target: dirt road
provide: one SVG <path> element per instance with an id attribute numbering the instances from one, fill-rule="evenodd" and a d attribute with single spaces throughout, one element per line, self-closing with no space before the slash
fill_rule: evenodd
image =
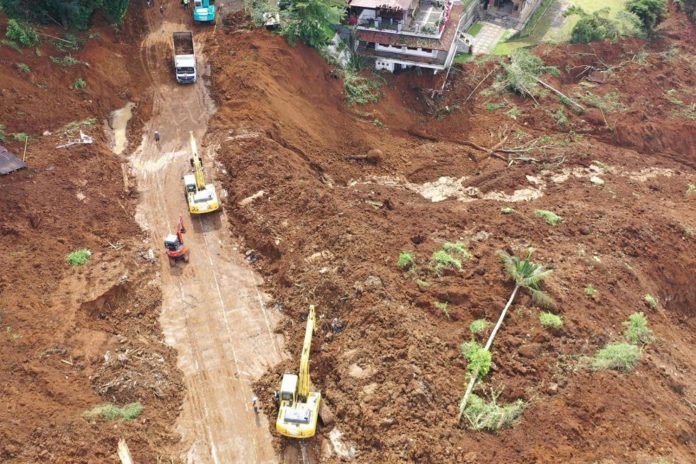
<path id="1" fill-rule="evenodd" d="M 178 350 L 178 366 L 183 371 L 187 392 L 176 430 L 181 434 L 185 461 L 193 463 L 269 463 L 277 461 L 266 417 L 253 413 L 251 382 L 282 357 L 281 341 L 272 331 L 277 316 L 272 309 L 267 309 L 258 287 L 260 279 L 248 266 L 229 238 L 224 212 L 201 217 L 190 216 L 187 211 L 181 176 L 189 169 L 189 130 L 194 132 L 200 148 L 208 120 L 215 109 L 203 79 L 192 86 L 175 85 L 170 65 L 171 49 L 169 43 L 172 31 L 193 29 L 190 24 L 156 20 L 152 16 L 151 32 L 142 44 L 141 57 L 154 91 L 153 118 L 146 124 L 143 142 L 131 158 L 141 196 L 137 217 L 140 224 L 149 231 L 160 261 L 163 298 L 161 322 L 167 343 Z M 161 238 L 174 229 L 179 215 L 183 215 L 187 230 L 185 241 L 190 250 L 190 262 L 170 268 L 165 254 L 161 250 Z M 208 177 L 213 176 L 212 161 L 207 149 L 201 149 Z M 199 74 L 207 72 L 202 50 L 197 40 Z M 151 136 L 156 129 L 162 134 L 161 145 L 157 146 Z M 214 31 L 195 31 L 198 37 Z"/>

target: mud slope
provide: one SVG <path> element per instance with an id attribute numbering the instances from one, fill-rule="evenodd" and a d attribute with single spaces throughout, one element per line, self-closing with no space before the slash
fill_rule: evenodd
<path id="1" fill-rule="evenodd" d="M 122 170 L 124 160 L 112 154 L 108 147 L 108 114 L 130 100 L 137 104 L 130 130 L 139 127 L 138 119 L 148 112 L 148 96 L 136 77 L 143 72 L 134 61 L 126 59 L 136 51 L 137 24 L 127 24 L 121 37 L 116 37 L 112 28 L 102 24 L 78 37 L 85 44 L 77 50 L 61 51 L 49 40 L 21 54 L 6 46 L 0 47 L 1 124 L 5 125 L 6 147 L 22 156 L 25 145 L 12 137 L 13 132 L 30 134 L 26 155 L 28 169 L 0 178 L 0 252 L 3 257 L 0 285 L 1 378 L 0 389 L 4 404 L 0 411 L 0 461 L 11 463 L 43 462 L 48 463 L 119 462 L 115 449 L 119 438 L 126 438 L 137 462 L 155 462 L 176 439 L 170 432 L 182 398 L 180 374 L 176 369 L 174 352 L 163 344 L 158 321 L 161 293 L 153 279 L 154 269 L 143 257 L 147 251 L 142 241 L 144 236 L 133 219 L 135 205 Z M 144 412 L 131 422 L 84 419 L 84 412 L 105 401 L 120 405 L 140 401 Z M 94 138 L 94 144 L 57 149 L 58 145 L 78 136 L 75 122 L 88 120 L 80 128 Z M 76 269 L 65 263 L 67 253 L 85 247 L 93 252 L 90 262 Z M 69 55 L 90 65 L 59 66 L 49 58 Z M 80 76 L 88 82 L 83 92 L 68 89 Z M 14 64 L 26 63 L 32 71 L 25 75 Z M 59 37 L 64 31 L 51 28 L 42 32 Z"/>
<path id="2" fill-rule="evenodd" d="M 649 463 L 661 457 L 682 463 L 696 461 L 695 364 L 693 352 L 696 301 L 688 271 L 694 264 L 695 204 L 686 187 L 695 181 L 693 145 L 696 123 L 681 111 L 696 102 L 693 91 L 694 53 L 691 28 L 677 38 L 668 37 L 651 48 L 637 42 L 613 48 L 605 43 L 594 50 L 612 69 L 604 84 L 585 85 L 573 70 L 592 49 L 563 48 L 537 52 L 562 69 L 561 79 L 545 76 L 569 95 L 590 91 L 618 104 L 578 116 L 565 109 L 567 120 L 561 125 L 558 100 L 546 95 L 539 105 L 488 89 L 490 82 L 463 108 L 462 103 L 490 68 L 471 65 L 455 76 L 441 100 L 431 101 L 404 76 L 389 77 L 385 97 L 375 108 L 345 106 L 340 85 L 318 55 L 302 46 L 288 47 L 282 39 L 264 32 L 229 30 L 208 39 L 213 78 L 212 94 L 220 106 L 207 137 L 221 146 L 216 153 L 226 174 L 227 214 L 233 228 L 259 256 L 258 264 L 287 318 L 282 327 L 291 353 L 298 353 L 307 304 L 318 304 L 321 323 L 313 347 L 312 378 L 335 413 L 337 428 L 358 453 L 355 462 Z M 458 346 L 470 337 L 468 323 L 479 318 L 495 319 L 511 291 L 495 253 L 503 248 L 522 255 L 529 246 L 538 250 L 534 258 L 556 270 L 548 286 L 566 323 L 562 332 L 552 333 L 539 326 L 539 311 L 526 296 L 519 297 L 494 346 L 494 368 L 484 384 L 500 393 L 499 402 L 523 399 L 528 405 L 517 425 L 493 435 L 456 428 L 457 403 L 464 389 L 466 365 Z M 608 342 L 621 340 L 622 322 L 634 311 L 645 311 L 657 337 L 633 373 L 587 370 L 585 359 Z M 439 277 L 428 270 L 430 255 L 447 241 L 464 241 L 473 255 L 459 271 L 449 270 Z M 547 148 L 527 154 L 535 159 L 508 163 L 472 146 L 521 146 L 536 141 Z M 257 385 L 263 400 L 269 400 L 283 369 L 294 369 L 295 359 L 282 364 Z M 402 273 L 395 265 L 402 249 L 417 253 L 418 273 Z M 325 427 L 313 444 L 331 462 L 340 462 Z M 536 209 L 552 209 L 565 220 L 554 228 L 533 214 Z M 660 305 L 653 310 L 642 298 L 648 293 L 658 296 Z M 657 78 L 665 82 L 664 91 L 644 90 Z M 344 329 L 334 334 L 330 321 L 339 319 Z M 590 284 L 600 291 L 593 299 L 583 289 Z M 591 176 L 602 177 L 604 186 L 592 185 Z M 448 318 L 435 304 L 447 302 Z M 486 109 L 489 103 L 504 103 L 499 110 Z M 503 207 L 515 208 L 514 214 L 500 214 Z"/>

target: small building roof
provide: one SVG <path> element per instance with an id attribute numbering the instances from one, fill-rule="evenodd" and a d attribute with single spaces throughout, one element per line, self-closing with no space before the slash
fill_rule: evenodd
<path id="1" fill-rule="evenodd" d="M 384 8 L 407 10 L 409 9 L 412 3 L 412 0 L 350 0 L 348 4 L 352 7 L 373 9 Z"/>
<path id="2" fill-rule="evenodd" d="M 4 147 L 0 145 L 0 174 L 4 175 L 16 171 L 20 169 L 26 168 L 26 164 L 21 160 L 11 153 Z"/>

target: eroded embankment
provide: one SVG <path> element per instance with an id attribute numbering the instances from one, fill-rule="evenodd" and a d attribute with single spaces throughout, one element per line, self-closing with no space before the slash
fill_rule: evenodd
<path id="1" fill-rule="evenodd" d="M 480 92 L 464 107 L 459 106 L 489 70 L 470 65 L 448 87 L 444 100 L 426 105 L 427 97 L 412 89 L 406 76 L 389 77 L 385 97 L 375 108 L 348 108 L 342 100 L 341 86 L 318 55 L 302 46 L 288 47 L 282 39 L 264 32 L 235 31 L 216 35 L 208 44 L 212 59 L 213 91 L 220 109 L 211 123 L 210 137 L 220 144 L 218 155 L 226 173 L 227 209 L 233 228 L 258 255 L 258 264 L 287 318 L 282 326 L 292 353 L 298 354 L 306 305 L 317 303 L 321 317 L 312 357 L 312 379 L 333 411 L 344 439 L 357 446 L 359 462 L 592 462 L 607 459 L 617 462 L 647 462 L 662 457 L 685 463 L 696 459 L 693 402 L 694 360 L 689 354 L 695 341 L 688 294 L 674 287 L 687 285 L 696 215 L 692 198 L 684 192 L 696 177 L 690 165 L 694 154 L 679 147 L 690 147 L 696 123 L 682 118 L 669 105 L 669 94 L 638 92 L 639 82 L 623 91 L 623 83 L 636 79 L 635 60 L 612 69 L 609 80 L 591 91 L 621 104 L 606 112 L 607 123 L 591 111 L 580 117 L 569 113 L 563 125 L 553 115 L 562 104 L 547 94 L 538 107 L 511 94 Z M 556 270 L 548 287 L 566 324 L 555 334 L 539 326 L 539 311 L 526 296 L 518 300 L 494 345 L 494 368 L 485 385 L 500 392 L 499 401 L 523 399 L 528 405 L 518 424 L 497 434 L 476 433 L 456 428 L 457 402 L 463 392 L 466 365 L 458 346 L 470 337 L 467 324 L 478 318 L 495 319 L 511 291 L 495 252 L 504 249 L 521 254 L 530 246 L 538 250 L 534 258 Z M 581 361 L 606 343 L 621 339 L 622 323 L 634 311 L 645 311 L 659 341 L 645 349 L 644 359 L 634 373 L 592 372 Z M 664 72 L 686 106 L 692 104 L 693 45 L 681 40 L 647 48 L 639 79 L 643 84 Z M 461 272 L 447 271 L 439 277 L 428 270 L 430 255 L 446 242 L 464 241 L 472 254 Z M 528 147 L 533 143 L 544 148 L 509 155 L 522 158 L 510 164 L 473 146 Z M 295 368 L 295 358 L 269 373 L 257 387 L 267 403 L 282 371 Z M 553 82 L 567 94 L 586 93 L 588 87 L 561 65 L 561 79 Z M 641 125 L 638 95 L 664 106 L 664 112 Z M 395 264 L 402 249 L 415 252 L 419 273 L 401 273 Z M 565 47 L 542 53 L 546 60 L 573 60 L 579 48 Z M 537 209 L 553 210 L 565 220 L 554 228 L 534 215 Z M 324 428 L 316 445 L 330 461 L 338 461 Z M 681 138 L 660 139 L 657 128 L 678 126 Z M 606 53 L 600 61 L 612 66 L 626 60 L 620 53 Z M 648 292 L 663 302 L 654 310 L 643 299 Z M 514 203 L 516 192 L 526 189 L 537 193 Z M 624 135 L 620 127 L 633 127 L 639 136 Z M 600 292 L 589 298 L 584 289 L 590 285 Z M 681 57 L 669 56 L 670 47 L 679 47 Z M 485 108 L 490 102 L 504 104 L 494 111 Z M 666 73 L 669 63 L 680 71 Z"/>

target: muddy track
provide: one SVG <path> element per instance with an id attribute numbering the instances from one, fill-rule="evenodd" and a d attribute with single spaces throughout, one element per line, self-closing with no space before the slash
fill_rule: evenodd
<path id="1" fill-rule="evenodd" d="M 160 238 L 173 230 L 180 214 L 187 226 L 186 243 L 191 251 L 189 263 L 170 267 L 165 254 L 159 254 L 163 301 L 161 324 L 167 343 L 178 350 L 178 365 L 183 372 L 187 392 L 176 430 L 182 435 L 181 448 L 176 450 L 189 463 L 226 463 L 239 462 L 272 463 L 278 460 L 273 448 L 267 417 L 255 415 L 251 407 L 252 382 L 282 358 L 282 342 L 272 331 L 278 315 L 266 308 L 264 295 L 258 290 L 261 279 L 247 265 L 230 239 L 224 212 L 202 217 L 188 215 L 181 177 L 188 169 L 189 149 L 189 131 L 193 131 L 201 147 L 209 118 L 216 111 L 203 78 L 192 86 L 177 86 L 171 74 L 171 33 L 178 30 L 191 30 L 190 24 L 163 21 L 150 14 L 151 32 L 142 43 L 140 56 L 153 92 L 153 118 L 144 125 L 145 135 L 140 146 L 131 156 L 131 163 L 137 178 L 141 199 L 136 218 L 150 233 L 154 247 L 159 251 Z M 199 74 L 206 69 L 201 42 L 197 40 Z M 213 177 L 212 162 L 206 151 L 202 149 L 207 175 Z M 161 145 L 157 146 L 150 135 L 157 129 L 162 135 Z M 197 39 L 213 31 L 196 31 Z"/>

